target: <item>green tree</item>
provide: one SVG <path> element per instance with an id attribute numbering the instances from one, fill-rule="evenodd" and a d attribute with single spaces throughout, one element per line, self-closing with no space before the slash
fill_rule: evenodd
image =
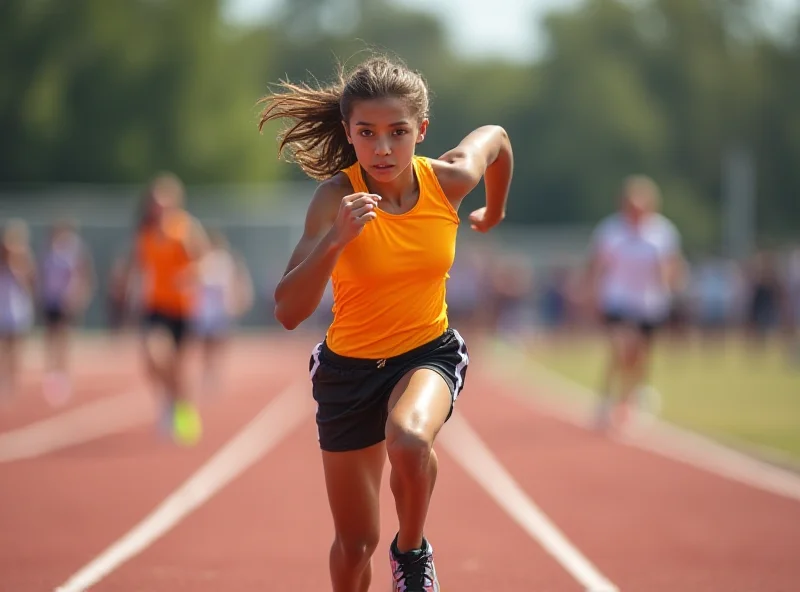
<path id="1" fill-rule="evenodd" d="M 782 239 L 796 236 L 800 220 L 800 21 L 792 39 L 774 40 L 759 26 L 758 0 L 588 0 L 573 10 L 553 13 L 544 23 L 549 43 L 545 58 L 529 65 L 461 60 L 448 49 L 441 21 L 402 9 L 387 0 L 291 0 L 272 22 L 243 24 L 224 21 L 222 0 L 6 0 L 0 3 L 0 63 L 5 81 L 0 87 L 0 183 L 140 182 L 159 170 L 172 169 L 190 183 L 266 182 L 303 176 L 297 168 L 278 161 L 272 126 L 259 137 L 257 100 L 280 78 L 328 83 L 339 59 L 352 66 L 370 49 L 397 54 L 426 75 L 432 90 L 432 131 L 420 151 L 437 157 L 479 124 L 498 123 L 510 130 L 517 162 L 509 221 L 533 223 L 592 223 L 614 208 L 620 180 L 632 172 L 652 175 L 665 191 L 664 208 L 682 228 L 690 247 L 714 248 L 721 239 L 721 164 L 731 147 L 744 146 L 754 154 L 757 167 L 759 232 Z"/>
<path id="2" fill-rule="evenodd" d="M 57 0 L 10 0 L 2 4 L 0 19 L 3 67 L 8 83 L 0 97 L 0 124 L 4 132 L 0 138 L 4 157 L 0 163 L 0 179 L 7 182 L 101 182 L 140 181 L 159 169 L 171 169 L 193 181 L 243 180 L 259 171 L 255 141 L 242 142 L 244 129 L 253 125 L 252 103 L 257 89 L 256 72 L 268 62 L 269 54 L 264 51 L 256 62 L 241 50 L 244 42 L 219 19 L 218 0 L 164 0 L 160 1 L 76 0 L 67 5 Z"/>

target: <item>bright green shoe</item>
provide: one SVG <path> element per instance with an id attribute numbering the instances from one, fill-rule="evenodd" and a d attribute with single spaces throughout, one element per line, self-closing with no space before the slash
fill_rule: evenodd
<path id="1" fill-rule="evenodd" d="M 193 404 L 186 401 L 179 401 L 175 403 L 173 413 L 173 438 L 179 444 L 185 446 L 193 446 L 199 441 L 202 435 L 202 423 L 200 415 L 196 408 Z"/>

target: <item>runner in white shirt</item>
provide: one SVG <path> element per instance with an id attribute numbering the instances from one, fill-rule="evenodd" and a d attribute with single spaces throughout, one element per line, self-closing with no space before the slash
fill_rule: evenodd
<path id="1" fill-rule="evenodd" d="M 45 327 L 46 372 L 43 383 L 43 395 L 52 404 L 62 404 L 69 398 L 71 391 L 68 369 L 68 354 L 71 326 L 83 314 L 91 299 L 95 283 L 93 260 L 77 230 L 76 224 L 69 220 L 60 220 L 53 225 L 40 264 L 40 298 Z"/>
<path id="2" fill-rule="evenodd" d="M 29 232 L 27 224 L 20 220 L 10 220 L 5 224 L 0 237 L 0 403 L 16 391 L 20 367 L 20 349 L 24 338 L 32 327 L 34 320 L 33 293 L 36 275 L 36 269 L 29 242 Z"/>
<path id="3" fill-rule="evenodd" d="M 653 333 L 669 318 L 673 294 L 682 280 L 684 267 L 678 231 L 670 221 L 658 213 L 660 198 L 657 186 L 648 177 L 634 176 L 624 181 L 620 211 L 602 221 L 595 231 L 590 251 L 589 276 L 594 304 L 608 328 L 610 354 L 600 394 L 602 399 L 598 412 L 599 427 L 606 429 L 615 417 L 621 425 L 627 418 L 631 396 L 651 395 L 650 405 L 656 406 L 655 391 L 646 385 Z"/>

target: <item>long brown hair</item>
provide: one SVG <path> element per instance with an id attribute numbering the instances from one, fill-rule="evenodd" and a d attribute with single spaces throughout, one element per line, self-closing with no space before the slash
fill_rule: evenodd
<path id="1" fill-rule="evenodd" d="M 265 105 L 260 117 L 259 132 L 269 120 L 288 119 L 290 123 L 279 132 L 279 154 L 289 153 L 289 160 L 296 162 L 308 176 L 323 181 L 357 162 L 355 150 L 348 140 L 342 122 L 348 123 L 354 104 L 359 101 L 390 97 L 402 98 L 407 101 L 415 117 L 420 120 L 428 116 L 429 101 L 427 84 L 421 75 L 398 60 L 392 61 L 382 55 L 366 60 L 348 73 L 339 65 L 336 83 L 326 87 L 314 87 L 304 83 L 298 84 L 283 80 L 278 85 L 279 91 L 261 98 L 257 103 Z"/>

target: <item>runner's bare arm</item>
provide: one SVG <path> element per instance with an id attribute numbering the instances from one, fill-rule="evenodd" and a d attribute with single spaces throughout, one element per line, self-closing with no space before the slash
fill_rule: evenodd
<path id="1" fill-rule="evenodd" d="M 466 136 L 458 145 L 441 156 L 437 161 L 433 161 L 433 166 L 443 190 L 456 208 L 466 195 L 484 178 L 486 194 L 485 218 L 488 226 L 493 226 L 505 217 L 507 199 L 513 172 L 513 153 L 510 141 L 506 130 L 499 126 L 490 125 L 478 128 Z"/>
<path id="2" fill-rule="evenodd" d="M 291 257 L 284 275 L 275 290 L 275 318 L 287 329 L 294 329 L 315 311 L 320 302 L 339 256 L 347 243 L 358 235 L 366 224 L 374 220 L 378 197 L 370 194 L 353 193 L 349 181 L 342 173 L 319 185 L 309 205 L 303 234 Z"/>

